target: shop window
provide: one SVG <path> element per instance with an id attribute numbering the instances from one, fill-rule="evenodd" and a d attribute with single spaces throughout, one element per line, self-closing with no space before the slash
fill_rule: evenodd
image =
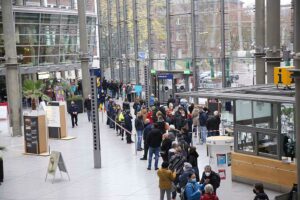
<path id="1" fill-rule="evenodd" d="M 255 142 L 253 133 L 244 131 L 239 131 L 238 134 L 237 142 L 238 144 L 238 150 L 241 151 L 249 152 L 254 153 L 254 149 L 255 145 L 254 144 Z"/>
<path id="2" fill-rule="evenodd" d="M 278 110 L 276 105 L 274 104 L 269 103 L 265 102 L 253 101 L 253 116 L 254 126 L 258 128 L 273 129 L 277 129 L 278 125 Z"/>
<path id="3" fill-rule="evenodd" d="M 276 156 L 278 153 L 277 151 L 278 143 L 277 135 L 276 134 L 272 134 L 258 133 L 258 153 L 261 154 L 261 153 L 265 154 L 272 155 Z"/>
<path id="4" fill-rule="evenodd" d="M 252 126 L 252 106 L 251 101 L 237 100 L 236 101 L 236 124 L 250 126 Z"/>

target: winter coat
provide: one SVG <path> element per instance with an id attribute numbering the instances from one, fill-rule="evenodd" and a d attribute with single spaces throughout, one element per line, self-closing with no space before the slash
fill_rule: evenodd
<path id="1" fill-rule="evenodd" d="M 206 126 L 206 123 L 208 119 L 208 113 L 203 111 L 201 111 L 199 115 L 199 120 L 200 126 Z"/>
<path id="2" fill-rule="evenodd" d="M 201 196 L 201 200 L 219 200 L 217 196 L 213 194 L 209 194 L 205 193 L 205 194 Z"/>
<path id="3" fill-rule="evenodd" d="M 269 200 L 268 196 L 264 193 L 256 193 L 256 195 L 254 199 L 255 200 Z"/>
<path id="4" fill-rule="evenodd" d="M 135 121 L 135 129 L 138 131 L 143 131 L 144 129 L 144 124 L 142 119 L 140 118 L 136 118 Z"/>
<path id="5" fill-rule="evenodd" d="M 211 184 L 213 187 L 215 192 L 220 185 L 220 177 L 216 172 L 212 171 L 211 172 L 210 176 L 207 177 L 205 174 L 205 172 L 203 172 L 202 177 L 200 181 L 200 183 L 204 183 L 205 181 L 205 179 L 209 179 L 209 183 L 207 184 Z"/>
<path id="6" fill-rule="evenodd" d="M 87 111 L 91 111 L 91 99 L 87 98 L 86 100 L 85 98 L 84 105 L 84 106 Z"/>
<path id="7" fill-rule="evenodd" d="M 199 154 L 195 151 L 190 153 L 189 153 L 187 157 L 187 162 L 189 162 L 192 166 L 193 167 L 198 167 L 198 163 L 197 158 L 198 160 Z"/>
<path id="8" fill-rule="evenodd" d="M 183 171 L 183 172 L 179 177 L 179 185 L 180 187 L 184 187 L 188 182 L 189 178 L 189 175 L 195 173 L 195 171 L 191 168 L 187 169 L 189 170 Z"/>
<path id="9" fill-rule="evenodd" d="M 157 173 L 157 174 L 159 178 L 159 188 L 161 189 L 168 190 L 172 188 L 172 181 L 174 181 L 176 177 L 176 173 L 171 171 L 172 170 L 161 168 L 160 168 Z"/>
<path id="10" fill-rule="evenodd" d="M 166 155 L 168 155 L 168 151 L 171 149 L 172 145 L 172 140 L 168 138 L 167 138 L 162 141 L 161 150 L 162 151 L 166 153 Z"/>
<path id="11" fill-rule="evenodd" d="M 192 181 L 189 180 L 189 181 L 186 186 L 185 191 L 185 195 L 186 193 L 187 200 L 199 200 L 201 196 L 201 194 L 200 190 L 203 190 L 204 189 L 204 185 L 202 184 L 201 186 L 199 183 Z"/>
<path id="12" fill-rule="evenodd" d="M 78 106 L 75 104 L 71 104 L 70 108 L 69 109 L 69 114 L 72 114 L 70 115 L 74 114 L 78 114 Z"/>
<path id="13" fill-rule="evenodd" d="M 156 128 L 153 128 L 149 133 L 149 135 L 147 137 L 147 144 L 150 146 L 148 147 L 156 148 L 161 146 L 162 139 L 162 135 L 160 130 Z"/>
<path id="14" fill-rule="evenodd" d="M 152 129 L 152 125 L 150 123 L 146 125 L 144 130 L 143 133 L 143 139 L 145 144 L 147 144 L 147 138 L 149 134 Z"/>
<path id="15" fill-rule="evenodd" d="M 219 131 L 219 127 L 221 120 L 220 122 L 220 117 L 216 116 L 212 116 L 214 117 L 211 117 L 207 120 L 206 125 L 208 131 L 212 130 L 215 131 Z"/>
<path id="16" fill-rule="evenodd" d="M 126 114 L 125 117 L 125 128 L 129 131 L 131 132 L 132 130 L 132 120 L 131 122 L 132 118 L 129 114 Z"/>
<path id="17" fill-rule="evenodd" d="M 199 126 L 199 111 L 200 113 L 199 109 L 195 108 L 192 113 L 192 116 L 193 126 Z"/>

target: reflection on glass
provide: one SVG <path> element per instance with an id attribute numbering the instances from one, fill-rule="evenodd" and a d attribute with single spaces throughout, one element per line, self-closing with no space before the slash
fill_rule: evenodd
<path id="1" fill-rule="evenodd" d="M 281 148 L 283 152 L 283 156 L 288 157 L 295 157 L 295 138 L 294 111 L 294 106 L 291 104 L 281 104 L 281 132 L 282 144 Z"/>
<path id="2" fill-rule="evenodd" d="M 258 133 L 258 152 L 260 153 L 264 153 L 273 155 L 277 155 L 277 145 L 278 143 L 277 136 L 276 134 L 272 134 Z"/>
<path id="3" fill-rule="evenodd" d="M 254 119 L 254 123 L 257 128 L 276 129 L 278 124 L 278 115 L 277 106 L 274 104 L 263 102 L 253 101 L 253 110 L 254 114 L 253 115 Z"/>
<path id="4" fill-rule="evenodd" d="M 238 150 L 244 151 L 247 152 L 254 152 L 254 138 L 252 133 L 240 131 L 239 133 L 238 131 Z"/>
<path id="5" fill-rule="evenodd" d="M 236 103 L 236 123 L 242 125 L 248 125 L 252 126 L 252 110 L 251 101 L 237 100 Z"/>

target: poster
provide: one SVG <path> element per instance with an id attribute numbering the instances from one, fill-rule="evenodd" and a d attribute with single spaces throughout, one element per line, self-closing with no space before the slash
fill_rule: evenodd
<path id="1" fill-rule="evenodd" d="M 7 107 L 8 106 L 2 105 L 0 107 L 0 119 L 7 119 L 8 114 Z"/>
<path id="2" fill-rule="evenodd" d="M 59 106 L 47 106 L 46 110 L 46 114 L 48 123 L 48 127 L 60 127 L 60 113 Z"/>
<path id="3" fill-rule="evenodd" d="M 229 153 L 231 152 L 227 153 L 227 163 L 228 167 L 231 166 L 231 153 Z"/>
<path id="4" fill-rule="evenodd" d="M 226 165 L 226 154 L 217 154 L 217 164 L 218 166 L 225 165 Z"/>
<path id="5" fill-rule="evenodd" d="M 221 180 L 225 180 L 226 178 L 226 170 L 224 169 L 219 169 L 218 172 L 219 175 Z"/>

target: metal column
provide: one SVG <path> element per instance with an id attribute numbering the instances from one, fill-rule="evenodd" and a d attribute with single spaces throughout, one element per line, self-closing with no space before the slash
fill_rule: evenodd
<path id="1" fill-rule="evenodd" d="M 110 68 L 111 72 L 111 80 L 114 80 L 115 78 L 113 63 L 112 58 L 112 32 L 111 28 L 112 30 L 111 13 L 111 0 L 107 0 L 107 13 L 108 17 L 107 15 L 108 31 L 108 67 Z"/>
<path id="2" fill-rule="evenodd" d="M 138 41 L 139 43 L 138 36 L 138 25 L 137 8 L 137 2 L 136 0 L 132 0 L 132 5 L 133 11 L 132 9 L 133 15 L 133 27 L 134 41 L 134 45 L 135 63 L 135 70 L 136 80 L 136 84 L 140 84 L 140 80 L 139 75 L 140 75 L 139 64 L 138 47 Z"/>
<path id="3" fill-rule="evenodd" d="M 120 14 L 120 0 L 116 0 L 116 7 L 117 23 L 117 35 L 118 39 L 117 37 L 118 47 L 117 46 L 118 50 L 118 56 L 117 60 L 119 63 L 119 79 L 121 80 L 118 80 L 123 82 L 123 70 L 122 57 L 122 53 L 121 36 L 121 29 L 120 25 L 121 27 Z"/>
<path id="4" fill-rule="evenodd" d="M 298 78 L 295 78 L 295 89 L 296 93 L 295 98 L 295 106 L 296 116 L 295 121 L 296 129 L 296 149 L 297 169 L 297 178 L 298 188 L 297 199 L 300 199 L 300 152 L 300 148 L 297 148 L 300 144 L 300 77 L 296 77 Z M 292 2 L 294 2 L 295 9 L 294 14 L 294 50 L 296 54 L 294 58 L 294 63 L 296 70 L 300 70 L 300 1 L 296 0 Z"/>
<path id="5" fill-rule="evenodd" d="M 145 80 L 145 84 L 146 82 L 149 84 L 147 89 L 148 89 L 148 93 L 149 98 L 152 92 L 152 79 L 151 75 L 152 63 L 153 56 L 152 47 L 152 32 L 151 15 L 151 0 L 147 0 L 147 24 L 148 42 L 148 65 L 145 70 L 146 73 L 147 71 L 148 80 Z M 148 100 L 148 107 L 150 104 L 150 98 L 146 100 Z"/>
<path id="6" fill-rule="evenodd" d="M 10 126 L 12 126 L 12 136 L 22 136 L 21 123 L 22 125 L 21 97 L 20 90 L 21 92 L 21 84 L 20 80 L 19 69 L 17 61 L 16 42 L 14 35 L 15 35 L 15 26 L 13 14 L 12 0 L 3 0 L 1 5 L 2 7 L 3 29 L 4 37 L 5 55 L 7 59 L 6 62 L 6 82 L 8 103 L 8 107 L 10 114 Z"/>
<path id="7" fill-rule="evenodd" d="M 123 8 L 124 28 L 123 32 L 124 32 L 125 53 L 125 60 L 126 76 L 126 80 L 128 84 L 130 81 L 130 69 L 128 57 L 129 42 L 128 41 L 128 17 L 127 12 L 128 14 L 127 4 L 127 0 L 123 0 Z"/>
<path id="8" fill-rule="evenodd" d="M 104 76 L 103 71 L 102 59 L 101 50 L 102 43 L 101 45 L 102 35 L 102 29 L 103 27 L 101 19 L 102 15 L 101 10 L 101 0 L 97 0 L 97 15 L 98 21 L 97 19 L 98 23 L 98 42 L 99 48 L 98 46 L 99 50 L 99 65 L 101 76 L 101 81 Z"/>
<path id="9" fill-rule="evenodd" d="M 266 39 L 268 49 L 266 53 L 267 69 L 267 83 L 273 83 L 274 81 L 274 74 L 273 70 L 275 66 L 280 66 L 280 60 L 281 62 L 280 53 L 280 0 L 267 0 L 267 30 L 266 28 L 267 34 Z"/>
<path id="10" fill-rule="evenodd" d="M 90 94 L 90 83 L 89 62 L 88 43 L 87 35 L 86 18 L 86 0 L 81 0 L 78 2 L 78 6 L 79 26 L 80 41 L 81 61 L 82 79 L 82 83 L 83 97 L 88 99 L 88 95 Z"/>
<path id="11" fill-rule="evenodd" d="M 167 65 L 167 69 L 165 70 L 172 70 L 171 67 L 171 30 L 170 17 L 171 19 L 170 12 L 170 0 L 166 0 L 166 23 L 167 39 L 167 59 L 166 63 Z"/>
<path id="12" fill-rule="evenodd" d="M 196 64 L 196 31 L 195 14 L 195 0 L 191 0 L 191 30 L 192 54 L 192 66 L 193 70 L 194 84 L 194 91 L 197 91 L 198 89 L 199 82 L 198 77 L 198 70 Z"/>
<path id="13" fill-rule="evenodd" d="M 221 22 L 221 59 L 220 57 L 221 61 L 222 79 L 222 86 L 223 88 L 227 87 L 226 70 L 226 57 L 225 35 L 225 5 L 224 1 L 226 0 L 220 0 L 220 4 Z"/>
<path id="14" fill-rule="evenodd" d="M 265 47 L 265 1 L 263 0 L 256 0 L 255 3 L 255 28 L 256 48 L 255 56 L 256 60 L 256 84 L 265 84 L 265 59 L 263 58 L 265 55 L 264 49 Z"/>

